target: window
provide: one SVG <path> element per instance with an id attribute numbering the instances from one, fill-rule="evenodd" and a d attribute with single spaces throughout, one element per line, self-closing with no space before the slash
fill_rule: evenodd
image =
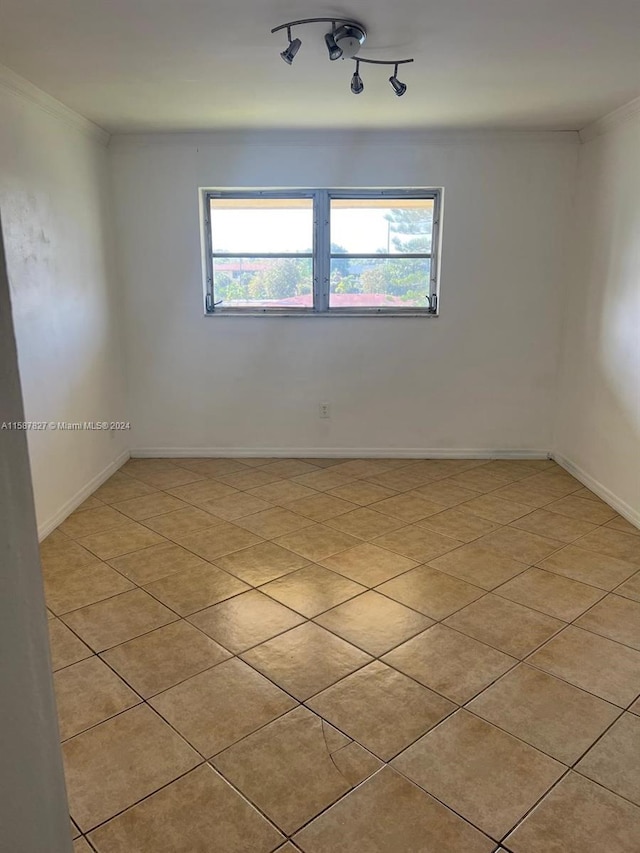
<path id="1" fill-rule="evenodd" d="M 438 306 L 438 257 L 441 190 L 375 190 L 203 191 L 207 314 L 276 314 L 436 315 Z"/>

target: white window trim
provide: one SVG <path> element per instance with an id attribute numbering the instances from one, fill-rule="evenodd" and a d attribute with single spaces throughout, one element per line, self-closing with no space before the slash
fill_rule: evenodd
<path id="1" fill-rule="evenodd" d="M 237 190 L 204 188 L 200 190 L 204 284 L 204 311 L 206 316 L 229 317 L 235 316 L 326 317 L 390 317 L 438 317 L 440 312 L 439 298 L 440 284 L 443 188 L 325 189 L 247 189 Z M 314 221 L 313 232 L 313 307 L 305 308 L 275 307 L 222 307 L 215 301 L 215 285 L 213 273 L 213 254 L 210 218 L 210 202 L 211 198 L 313 198 Z M 423 257 L 431 260 L 428 302 L 424 309 L 414 306 L 403 308 L 395 306 L 365 308 L 329 307 L 330 289 L 330 202 L 332 198 L 355 199 L 433 199 L 432 252 L 413 255 L 392 254 L 392 257 Z M 334 257 L 363 257 L 357 254 L 344 253 Z M 308 257 L 308 255 L 291 253 L 293 257 Z M 275 257 L 283 257 L 290 253 L 275 253 Z M 269 253 L 260 253 L 259 257 L 269 257 Z"/>

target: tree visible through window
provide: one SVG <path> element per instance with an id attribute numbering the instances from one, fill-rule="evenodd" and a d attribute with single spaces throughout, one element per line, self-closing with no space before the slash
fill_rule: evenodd
<path id="1" fill-rule="evenodd" d="M 437 313 L 436 253 L 440 195 L 438 191 L 370 191 L 362 194 L 313 189 L 289 194 L 266 191 L 251 193 L 205 192 L 205 210 L 207 265 L 207 312 L 261 311 L 387 313 Z"/>

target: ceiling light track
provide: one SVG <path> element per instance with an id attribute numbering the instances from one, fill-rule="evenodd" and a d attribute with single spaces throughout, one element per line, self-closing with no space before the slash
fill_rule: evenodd
<path id="1" fill-rule="evenodd" d="M 292 28 L 308 24 L 331 23 L 331 30 L 325 34 L 325 42 L 330 60 L 349 59 L 356 61 L 356 69 L 351 81 L 351 92 L 360 95 L 364 90 L 364 84 L 359 72 L 360 63 L 394 66 L 394 72 L 389 81 L 396 95 L 403 96 L 407 89 L 406 84 L 398 80 L 398 66 L 414 62 L 413 58 L 397 60 L 378 60 L 361 58 L 357 54 L 367 37 L 365 26 L 351 19 L 331 17 L 318 17 L 287 22 L 272 29 L 272 33 L 287 29 L 288 46 L 280 55 L 287 64 L 292 64 L 302 44 L 300 38 L 292 38 Z"/>

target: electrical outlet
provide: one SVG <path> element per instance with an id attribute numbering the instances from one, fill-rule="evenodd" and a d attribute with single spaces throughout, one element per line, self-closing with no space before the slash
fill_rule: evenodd
<path id="1" fill-rule="evenodd" d="M 319 417 L 323 419 L 327 419 L 331 417 L 330 412 L 330 407 L 329 403 L 319 403 Z"/>

